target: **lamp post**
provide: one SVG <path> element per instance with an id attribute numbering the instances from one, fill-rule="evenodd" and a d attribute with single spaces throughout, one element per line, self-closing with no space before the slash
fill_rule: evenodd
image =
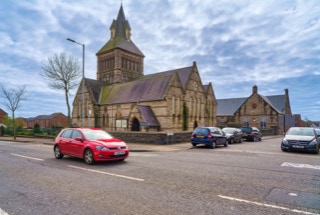
<path id="1" fill-rule="evenodd" d="M 81 114 L 82 124 L 82 128 L 84 128 L 84 80 L 85 82 L 84 78 L 85 78 L 84 72 L 85 62 L 85 45 L 81 43 L 79 43 L 72 39 L 68 38 L 66 39 L 69 41 L 75 43 L 82 46 L 82 107 Z"/>

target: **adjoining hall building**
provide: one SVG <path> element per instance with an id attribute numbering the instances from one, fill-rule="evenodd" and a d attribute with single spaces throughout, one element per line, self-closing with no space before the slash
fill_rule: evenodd
<path id="1" fill-rule="evenodd" d="M 292 114 L 290 105 L 289 94 L 289 90 L 285 88 L 285 93 L 281 95 L 264 96 L 258 93 L 258 87 L 253 85 L 252 90 L 252 94 L 248 97 L 241 98 L 221 99 L 217 99 L 217 122 L 219 127 L 236 127 L 247 126 L 256 127 L 260 129 L 269 130 L 269 134 L 281 134 L 291 127 L 296 125 L 296 117 Z"/>
<path id="2" fill-rule="evenodd" d="M 86 78 L 83 79 L 85 85 L 84 116 L 84 127 L 99 127 L 108 131 L 168 131 L 172 132 L 185 131 L 191 131 L 198 126 L 207 126 L 216 124 L 215 118 L 216 114 L 216 101 L 212 84 L 203 85 L 199 73 L 196 62 L 191 63 L 187 67 L 175 69 L 147 75 L 144 75 L 144 55 L 131 39 L 131 29 L 128 20 L 126 20 L 122 5 L 121 6 L 118 13 L 117 19 L 112 21 L 110 28 L 110 40 L 96 53 L 97 59 L 97 80 Z M 82 122 L 82 90 L 80 85 L 73 103 L 72 122 L 73 126 L 81 126 Z"/>
<path id="3" fill-rule="evenodd" d="M 231 126 L 235 127 L 248 126 L 254 126 L 273 134 L 279 134 L 294 126 L 296 121 L 291 112 L 288 88 L 283 95 L 266 96 L 259 94 L 257 86 L 253 86 L 251 96 L 244 98 L 222 99 L 216 100 L 212 83 L 203 86 L 196 63 L 195 61 L 189 66 L 162 72 L 144 75 L 144 55 L 131 39 L 131 30 L 128 20 L 127 21 L 121 4 L 118 14 L 117 19 L 112 21 L 110 28 L 110 38 L 104 46 L 96 53 L 97 59 L 97 67 L 96 80 L 87 78 L 83 79 L 85 85 L 84 122 L 84 127 L 98 127 L 110 131 L 163 131 L 168 132 L 191 131 L 198 126 L 215 126 L 222 127 Z M 82 125 L 82 90 L 80 85 L 73 103 L 72 122 L 75 127 Z"/>

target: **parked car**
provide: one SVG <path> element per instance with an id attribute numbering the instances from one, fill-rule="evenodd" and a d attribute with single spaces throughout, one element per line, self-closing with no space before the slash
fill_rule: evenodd
<path id="1" fill-rule="evenodd" d="M 243 134 L 241 130 L 241 129 L 238 128 L 226 127 L 221 130 L 226 134 L 227 138 L 229 144 L 236 143 L 241 143 L 242 141 L 242 134 Z"/>
<path id="2" fill-rule="evenodd" d="M 246 139 L 247 140 L 251 140 L 255 142 L 257 141 L 261 141 L 262 139 L 262 134 L 260 130 L 258 128 L 254 127 L 241 127 L 242 132 L 243 134 L 242 133 L 242 138 Z"/>
<path id="3" fill-rule="evenodd" d="M 196 127 L 191 136 L 191 144 L 195 147 L 200 144 L 203 144 L 211 148 L 215 148 L 217 144 L 218 145 L 224 145 L 226 148 L 228 145 L 227 137 L 226 135 L 220 128 L 214 127 Z"/>
<path id="4" fill-rule="evenodd" d="M 318 137 L 318 141 L 320 145 L 320 128 L 316 128 L 315 130 Z"/>
<path id="5" fill-rule="evenodd" d="M 286 132 L 285 136 L 282 141 L 281 146 L 282 151 L 293 151 L 295 150 L 300 151 L 313 152 L 317 154 L 319 153 L 319 142 L 320 132 L 318 135 L 315 129 L 310 127 L 292 127 Z"/>
<path id="6" fill-rule="evenodd" d="M 54 154 L 57 159 L 61 159 L 65 155 L 83 158 L 86 164 L 92 164 L 95 162 L 115 160 L 123 161 L 128 157 L 129 153 L 129 149 L 126 143 L 118 139 L 113 137 L 108 133 L 100 129 L 84 128 L 68 128 L 61 131 L 58 135 L 55 140 L 54 149 Z"/>

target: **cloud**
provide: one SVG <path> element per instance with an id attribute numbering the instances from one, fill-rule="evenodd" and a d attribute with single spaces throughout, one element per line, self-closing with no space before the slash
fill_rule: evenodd
<path id="1" fill-rule="evenodd" d="M 257 83 L 261 92 L 268 93 L 283 94 L 283 89 L 288 87 L 292 94 L 291 101 L 293 111 L 301 113 L 306 110 L 299 100 L 305 96 L 311 110 L 315 110 L 316 104 L 312 98 L 317 96 L 311 89 L 319 84 L 320 50 L 320 22 L 319 18 L 320 6 L 316 0 L 305 1 L 279 0 L 258 1 L 252 0 L 197 0 L 190 2 L 179 0 L 157 0 L 143 1 L 129 0 L 121 3 L 132 30 L 132 40 L 145 55 L 145 74 L 159 72 L 189 66 L 196 61 L 203 83 L 213 82 L 216 98 L 244 97 L 250 95 L 252 86 Z M 0 80 L 0 84 L 17 85 L 27 85 L 32 96 L 41 93 L 51 95 L 55 92 L 48 88 L 39 75 L 42 63 L 52 54 L 64 52 L 75 56 L 82 61 L 82 50 L 79 45 L 70 43 L 66 38 L 71 38 L 85 45 L 85 76 L 91 78 L 96 78 L 96 53 L 109 39 L 109 28 L 113 19 L 116 19 L 121 2 L 100 0 L 88 1 L 84 0 L 74 1 L 39 0 L 25 1 L 4 1 L 0 6 L 0 18 L 5 21 L 0 23 L 0 42 L 1 72 L 8 78 Z M 40 110 L 49 111 L 52 102 L 63 106 L 64 97 L 60 92 L 56 92 L 57 99 L 63 102 L 47 101 Z M 314 117 L 320 119 L 320 114 L 310 110 Z M 27 106 L 32 106 L 35 101 L 30 100 Z M 300 85 L 307 89 L 302 91 Z"/>

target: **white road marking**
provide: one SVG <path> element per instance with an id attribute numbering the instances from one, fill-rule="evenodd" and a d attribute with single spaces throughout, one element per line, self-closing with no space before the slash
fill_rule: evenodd
<path id="1" fill-rule="evenodd" d="M 75 166 L 69 165 L 68 165 L 69 167 L 78 169 L 92 172 L 108 175 L 112 176 L 119 177 L 132 180 L 140 181 L 144 181 L 144 179 L 137 178 L 128 176 L 122 175 L 111 173 L 106 172 L 97 170 L 89 169 Z"/>
<path id="2" fill-rule="evenodd" d="M 234 201 L 245 202 L 243 203 L 254 204 L 260 206 L 275 208 L 275 209 L 279 209 L 296 213 L 304 214 L 309 215 L 320 215 L 318 214 L 313 213 L 305 211 L 304 211 L 293 209 L 288 208 L 275 205 L 266 204 L 257 202 L 250 201 L 248 200 L 235 198 L 221 195 L 218 195 L 218 197 Z"/>
<path id="3" fill-rule="evenodd" d="M 9 214 L 5 212 L 5 211 L 0 208 L 0 215 L 9 215 Z"/>
<path id="4" fill-rule="evenodd" d="M 41 161 L 45 161 L 43 159 L 31 157 L 21 155 L 12 153 L 10 154 L 12 155 L 25 158 L 30 159 Z"/>
<path id="5" fill-rule="evenodd" d="M 320 166 L 318 165 L 302 164 L 292 163 L 286 162 L 281 165 L 282 166 L 292 167 L 299 168 L 307 168 L 320 170 Z"/>

